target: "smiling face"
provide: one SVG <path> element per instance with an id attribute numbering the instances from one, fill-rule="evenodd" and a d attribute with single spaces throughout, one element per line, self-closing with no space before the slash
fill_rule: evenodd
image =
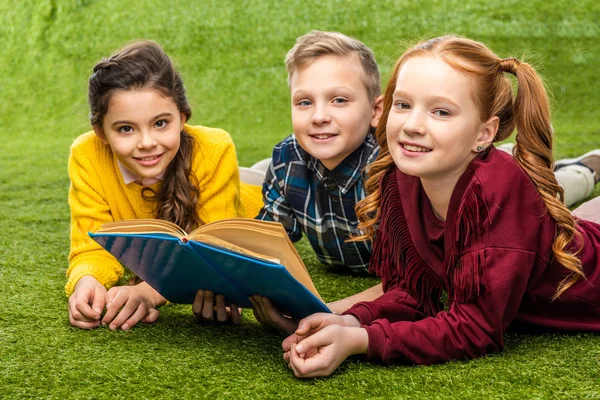
<path id="1" fill-rule="evenodd" d="M 472 83 L 467 75 L 453 68 L 441 59 L 431 56 L 417 56 L 407 60 L 400 69 L 397 80 L 393 100 L 386 127 L 387 141 L 390 153 L 397 167 L 406 174 L 420 177 L 422 181 L 446 182 L 454 184 L 476 155 L 478 146 L 486 147 L 490 144 L 497 129 L 497 116 L 485 122 L 480 121 L 479 111 L 473 99 Z"/>
<path id="2" fill-rule="evenodd" d="M 299 68 L 290 81 L 292 108 L 292 122 L 294 133 L 301 147 L 312 156 L 320 160 L 327 169 L 332 170 L 363 143 L 371 127 L 376 127 L 381 113 L 381 98 L 370 100 L 363 78 L 363 69 L 357 54 L 342 57 L 331 55 L 321 56 L 309 64 Z"/>
<path id="3" fill-rule="evenodd" d="M 164 97 L 160 92 L 150 89 L 140 90 L 118 90 L 110 98 L 107 112 L 102 119 L 102 127 L 93 127 L 96 133 L 105 143 L 109 144 L 116 157 L 127 169 L 143 178 L 155 178 L 164 172 L 179 150 L 180 140 L 180 134 L 186 119 L 185 115 L 180 112 L 172 98 Z"/>

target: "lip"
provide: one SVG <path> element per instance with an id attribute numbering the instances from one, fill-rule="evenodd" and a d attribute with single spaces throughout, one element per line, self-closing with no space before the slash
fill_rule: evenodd
<path id="1" fill-rule="evenodd" d="M 137 163 L 141 164 L 142 166 L 149 167 L 153 166 L 159 163 L 162 159 L 164 155 L 164 153 L 160 153 L 162 154 L 150 155 L 142 157 L 133 157 Z M 155 157 L 147 160 L 143 160 L 150 157 Z"/>
<path id="2" fill-rule="evenodd" d="M 326 132 L 320 132 L 318 133 L 311 133 L 308 135 L 311 140 L 316 142 L 319 143 L 323 143 L 327 142 L 332 141 L 337 137 L 340 135 L 336 133 Z M 319 136 L 325 136 L 323 135 L 328 135 L 328 137 L 323 138 L 319 138 Z"/>
<path id="3" fill-rule="evenodd" d="M 403 154 L 408 157 L 417 157 L 422 156 L 431 152 L 431 148 L 416 143 L 406 142 L 401 141 L 403 142 L 399 142 L 400 147 Z M 413 151 L 409 150 L 404 146 L 414 146 L 430 150 L 428 151 Z"/>

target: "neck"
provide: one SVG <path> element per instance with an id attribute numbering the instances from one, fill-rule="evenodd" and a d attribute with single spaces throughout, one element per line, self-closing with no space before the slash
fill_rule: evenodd
<path id="1" fill-rule="evenodd" d="M 441 179 L 435 179 L 421 178 L 421 183 L 426 194 L 430 202 L 434 212 L 438 218 L 444 221 L 446 220 L 450 200 L 455 187 L 462 173 L 452 176 L 448 176 Z"/>

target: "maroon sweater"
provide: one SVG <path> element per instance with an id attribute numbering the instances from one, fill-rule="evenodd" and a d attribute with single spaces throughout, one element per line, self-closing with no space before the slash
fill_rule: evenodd
<path id="1" fill-rule="evenodd" d="M 600 331 L 600 224 L 578 220 L 578 230 L 582 236 L 570 245 L 575 247 L 583 241 L 581 257 L 587 280 L 581 279 L 558 299 L 551 301 L 558 284 L 569 272 L 553 258 L 552 246 L 557 225 L 546 211 L 545 205 L 529 178 L 510 155 L 492 148 L 490 152 L 474 160 L 458 182 L 451 198 L 445 223 L 436 217 L 417 177 L 409 176 L 394 168 L 381 182 L 382 196 L 381 222 L 374 243 L 370 269 L 382 278 L 384 294 L 374 301 L 358 303 L 346 312 L 357 317 L 369 335 L 368 358 L 385 362 L 398 361 L 426 364 L 441 362 L 453 359 L 473 358 L 503 349 L 503 334 L 511 324 L 524 324 L 560 330 Z M 444 290 L 448 295 L 447 308 L 439 300 Z"/>

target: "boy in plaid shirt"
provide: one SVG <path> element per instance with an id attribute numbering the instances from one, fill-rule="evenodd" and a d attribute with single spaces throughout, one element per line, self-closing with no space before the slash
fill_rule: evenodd
<path id="1" fill-rule="evenodd" d="M 264 207 L 256 218 L 283 223 L 293 243 L 300 240 L 304 232 L 319 260 L 326 265 L 358 272 L 366 272 L 371 252 L 370 242 L 344 242 L 350 237 L 358 234 L 358 222 L 354 209 L 356 203 L 364 198 L 363 169 L 376 158 L 379 148 L 373 136 L 383 109 L 379 71 L 372 51 L 361 42 L 339 33 L 314 31 L 299 38 L 285 58 L 291 96 L 293 133 L 275 146 L 272 159 L 263 185 Z M 274 309 L 268 299 L 257 297 L 255 301 L 255 315 L 261 323 L 272 325 L 287 331 L 295 327 L 295 323 L 287 319 Z M 361 293 L 327 305 L 335 312 L 341 312 L 358 301 L 372 300 L 383 293 L 380 284 Z"/>

